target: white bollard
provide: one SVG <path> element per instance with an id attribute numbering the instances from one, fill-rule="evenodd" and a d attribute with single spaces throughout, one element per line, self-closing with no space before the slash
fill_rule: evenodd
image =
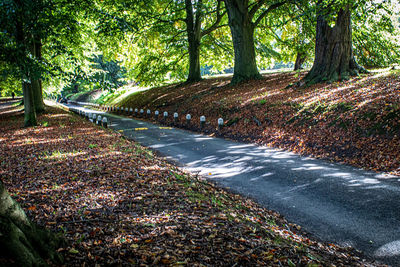
<path id="1" fill-rule="evenodd" d="M 108 126 L 108 121 L 106 117 L 103 117 L 102 122 L 102 126 L 105 128 L 109 127 Z"/>
<path id="2" fill-rule="evenodd" d="M 157 120 L 159 115 L 159 111 L 157 109 L 155 112 L 155 119 Z"/>
<path id="3" fill-rule="evenodd" d="M 178 120 L 178 114 L 176 111 L 173 115 L 174 120 L 175 124 Z"/>
<path id="4" fill-rule="evenodd" d="M 97 115 L 97 122 L 96 123 L 97 125 L 101 125 L 102 116 L 101 118 L 100 114 L 98 117 Z"/>
<path id="5" fill-rule="evenodd" d="M 222 118 L 219 118 L 218 121 L 218 128 L 221 129 L 223 128 L 224 122 Z"/>
<path id="6" fill-rule="evenodd" d="M 205 116 L 201 116 L 200 119 L 200 127 L 203 128 L 205 124 L 206 119 Z"/>
<path id="7" fill-rule="evenodd" d="M 186 123 L 189 124 L 190 124 L 191 119 L 191 115 L 189 114 L 187 114 L 186 117 Z"/>

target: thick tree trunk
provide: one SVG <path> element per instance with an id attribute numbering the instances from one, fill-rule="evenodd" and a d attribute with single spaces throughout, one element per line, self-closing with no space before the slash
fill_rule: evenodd
<path id="1" fill-rule="evenodd" d="M 195 82 L 201 80 L 200 61 L 200 52 L 201 30 L 201 26 L 202 16 L 201 12 L 202 4 L 202 0 L 198 0 L 197 4 L 196 13 L 196 18 L 194 17 L 193 8 L 191 0 L 185 0 L 186 16 L 186 22 L 188 39 L 189 47 L 189 72 L 187 82 Z"/>
<path id="2" fill-rule="evenodd" d="M 32 85 L 28 83 L 24 82 L 23 81 L 22 88 L 23 86 L 23 91 L 24 111 L 24 126 L 27 127 L 36 126 L 37 124 L 36 113 L 34 103 L 34 98 L 33 94 Z"/>
<path id="3" fill-rule="evenodd" d="M 189 72 L 187 80 L 187 82 L 194 82 L 199 81 L 203 78 L 201 76 L 200 61 L 200 40 L 196 38 L 194 40 L 190 40 L 190 37 L 189 39 Z"/>
<path id="4" fill-rule="evenodd" d="M 251 17 L 248 11 L 247 1 L 235 0 L 225 0 L 225 4 L 228 12 L 229 24 L 231 30 L 233 42 L 235 59 L 234 57 L 234 74 L 232 79 L 232 83 L 236 83 L 252 79 L 257 79 L 261 77 L 256 64 L 256 58 L 254 42 L 254 26 L 251 21 Z"/>
<path id="5" fill-rule="evenodd" d="M 347 6 L 346 10 L 342 9 L 338 12 L 335 26 L 331 27 L 326 20 L 322 14 L 321 16 L 322 10 L 319 11 L 320 13 L 317 18 L 316 38 L 315 57 L 313 67 L 303 80 L 308 85 L 320 82 L 330 82 L 338 80 L 343 80 L 347 79 L 351 76 L 358 75 L 360 71 L 366 71 L 357 64 L 354 58 L 352 47 L 352 35 L 350 10 Z"/>
<path id="6" fill-rule="evenodd" d="M 307 58 L 305 53 L 298 52 L 296 58 L 295 64 L 294 67 L 294 71 L 303 69 L 303 65 L 306 59 Z"/>
<path id="7" fill-rule="evenodd" d="M 26 215 L 17 202 L 12 199 L 4 187 L 3 183 L 0 180 L 0 256 L 5 262 L 1 261 L 6 265 L 15 266 L 47 266 L 45 260 L 49 259 L 54 262 L 60 263 L 62 259 L 56 250 L 62 244 L 63 240 L 55 236 L 46 230 L 41 229 L 29 221 Z"/>
<path id="8" fill-rule="evenodd" d="M 31 81 L 33 93 L 34 100 L 35 110 L 38 114 L 45 111 L 45 107 L 43 99 L 43 94 L 42 83 L 40 78 L 32 78 Z M 42 51 L 42 45 L 40 41 L 35 41 L 33 47 L 34 45 L 33 49 L 34 55 L 37 60 L 41 60 L 42 58 L 42 54 L 41 49 Z"/>
<path id="9" fill-rule="evenodd" d="M 17 60 L 21 74 L 22 86 L 23 91 L 24 113 L 25 116 L 24 121 L 24 127 L 36 126 L 37 124 L 34 102 L 33 92 L 31 84 L 25 81 L 32 76 L 29 75 L 29 66 L 26 66 L 25 58 L 28 51 L 28 47 L 26 43 L 26 38 L 23 27 L 22 18 L 19 16 L 17 16 L 16 25 L 15 23 L 16 29 L 16 45 L 18 48 L 19 55 Z M 19 8 L 23 8 L 21 1 L 16 1 L 16 3 Z"/>

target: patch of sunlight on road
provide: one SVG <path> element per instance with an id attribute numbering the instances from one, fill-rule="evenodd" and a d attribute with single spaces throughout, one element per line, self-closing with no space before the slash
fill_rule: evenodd
<path id="1" fill-rule="evenodd" d="M 390 257 L 400 255 L 400 240 L 396 240 L 396 241 L 391 242 L 384 245 L 378 248 L 374 253 L 375 256 L 378 257 Z"/>

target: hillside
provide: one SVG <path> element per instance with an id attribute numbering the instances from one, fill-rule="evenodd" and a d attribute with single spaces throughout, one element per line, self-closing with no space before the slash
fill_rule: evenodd
<path id="1" fill-rule="evenodd" d="M 255 142 L 263 145 L 291 150 L 298 153 L 349 164 L 371 170 L 388 172 L 400 175 L 400 81 L 399 72 L 387 72 L 373 73 L 354 78 L 348 81 L 326 84 L 318 84 L 308 88 L 287 87 L 298 81 L 305 73 L 288 72 L 263 75 L 264 79 L 233 86 L 229 84 L 230 78 L 217 78 L 207 79 L 197 83 L 164 86 L 132 94 L 119 102 L 118 106 L 148 109 L 162 112 L 168 111 L 171 116 L 163 123 L 247 142 Z M 207 124 L 200 130 L 198 121 L 201 115 L 206 116 Z M 224 120 L 224 128 L 218 131 L 217 120 L 221 116 Z M 192 123 L 187 126 L 184 114 L 192 114 Z M 171 115 L 174 111 L 179 113 L 179 119 L 175 124 Z"/>

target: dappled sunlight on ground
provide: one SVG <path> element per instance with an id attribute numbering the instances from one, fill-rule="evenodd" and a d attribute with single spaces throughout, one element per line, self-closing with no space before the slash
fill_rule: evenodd
<path id="1" fill-rule="evenodd" d="M 275 213 L 261 208 L 252 201 L 227 193 L 204 181 L 189 176 L 173 166 L 153 156 L 152 152 L 121 138 L 119 134 L 93 125 L 74 116 L 54 116 L 50 115 L 64 114 L 49 107 L 50 114 L 39 116 L 39 121 L 47 120 L 47 126 L 22 129 L 18 122 L 10 123 L 16 119 L 23 119 L 20 115 L 1 122 L 2 138 L 0 142 L 1 178 L 12 196 L 19 201 L 30 217 L 40 224 L 64 234 L 69 245 L 61 250 L 68 266 L 95 265 L 170 265 L 183 263 L 192 266 L 197 264 L 216 265 L 286 265 L 290 262 L 298 264 L 341 262 L 351 264 L 360 260 L 346 249 L 327 246 L 296 233 L 298 229 L 289 224 Z M 246 146 L 229 147 L 233 158 L 238 150 L 244 150 Z M 245 158 L 239 157 L 230 159 L 240 167 Z M 207 137 L 195 135 L 196 143 L 207 141 Z M 284 153 L 276 153 L 277 160 L 286 159 Z"/>
<path id="2" fill-rule="evenodd" d="M 171 117 L 161 123 L 204 132 L 248 142 L 254 142 L 273 147 L 288 149 L 301 154 L 342 162 L 363 168 L 400 174 L 400 91 L 400 82 L 399 73 L 388 72 L 374 73 L 353 78 L 348 81 L 337 82 L 330 84 L 317 84 L 304 89 L 292 86 L 304 76 L 307 72 L 287 72 L 283 73 L 265 74 L 263 80 L 252 81 L 235 86 L 229 85 L 229 78 L 221 78 L 207 79 L 199 83 L 168 86 L 149 90 L 138 96 L 123 100 L 122 106 L 163 111 L 170 113 L 178 112 L 180 117 L 175 123 Z M 207 122 L 203 129 L 199 128 L 198 121 L 201 114 L 206 117 Z M 218 130 L 216 121 L 220 116 L 225 120 L 225 128 Z M 187 112 L 191 114 L 193 123 L 187 126 L 184 116 Z"/>

